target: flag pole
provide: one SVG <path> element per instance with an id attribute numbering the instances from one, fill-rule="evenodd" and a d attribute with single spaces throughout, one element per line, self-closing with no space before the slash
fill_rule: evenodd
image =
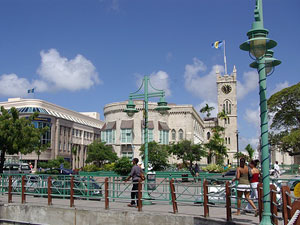
<path id="1" fill-rule="evenodd" d="M 225 75 L 227 75 L 227 67 L 226 54 L 226 44 L 225 40 L 223 40 L 224 42 L 224 57 L 225 71 Z"/>

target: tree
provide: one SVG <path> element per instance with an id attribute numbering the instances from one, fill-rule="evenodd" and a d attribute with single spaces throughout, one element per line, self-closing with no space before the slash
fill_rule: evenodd
<path id="1" fill-rule="evenodd" d="M 224 109 L 222 111 L 218 113 L 218 118 L 223 121 L 228 119 L 229 118 L 227 114 Z"/>
<path id="2" fill-rule="evenodd" d="M 122 176 L 126 176 L 130 173 L 132 166 L 132 164 L 130 160 L 126 157 L 123 157 L 121 158 L 115 163 L 113 171 Z"/>
<path id="3" fill-rule="evenodd" d="M 41 146 L 41 137 L 48 129 L 48 127 L 42 128 L 35 128 L 32 122 L 34 119 L 38 117 L 38 113 L 35 113 L 28 117 L 19 118 L 19 114 L 16 108 L 12 107 L 9 112 L 1 106 L 0 125 L 0 147 L 1 151 L 0 166 L 0 173 L 3 173 L 3 168 L 5 160 L 5 155 L 7 154 L 11 155 L 20 153 L 25 154 L 33 152 L 38 150 Z"/>
<path id="4" fill-rule="evenodd" d="M 224 156 L 227 156 L 227 148 L 224 143 L 224 139 L 222 136 L 222 132 L 224 132 L 224 127 L 218 126 L 217 126 L 212 129 L 213 133 L 213 135 L 210 139 L 208 143 L 205 144 L 205 146 L 209 151 L 209 155 L 211 158 L 214 154 L 216 156 L 217 164 L 219 165 L 223 165 L 224 161 Z"/>
<path id="5" fill-rule="evenodd" d="M 245 149 L 248 154 L 248 161 L 251 161 L 253 158 L 255 150 L 254 150 L 250 144 L 248 144 L 245 148 Z"/>
<path id="6" fill-rule="evenodd" d="M 105 145 L 105 143 L 99 141 L 95 141 L 88 146 L 87 157 L 86 162 L 89 163 L 93 162 L 97 164 L 99 166 L 97 167 L 102 167 L 102 165 L 106 162 L 113 162 L 117 160 L 118 159 L 117 155 L 113 150 L 111 145 Z"/>
<path id="7" fill-rule="evenodd" d="M 268 103 L 269 112 L 272 117 L 270 141 L 271 145 L 277 146 L 284 151 L 288 152 L 292 155 L 296 154 L 300 154 L 300 82 L 292 86 L 284 89 L 274 94 L 269 98 Z"/>
<path id="8" fill-rule="evenodd" d="M 238 159 L 238 160 L 242 158 L 243 158 L 247 159 L 248 157 L 244 154 L 241 152 L 237 152 L 234 154 L 234 158 Z"/>
<path id="9" fill-rule="evenodd" d="M 168 150 L 168 146 L 164 145 L 161 145 L 154 141 L 148 143 L 148 160 L 151 165 L 152 165 L 153 169 L 153 170 L 157 171 L 165 169 L 168 165 L 168 155 L 169 157 Z M 144 154 L 145 150 L 145 145 L 143 144 L 140 149 L 140 156 L 142 156 L 143 161 L 145 158 Z"/>
<path id="10" fill-rule="evenodd" d="M 210 117 L 211 113 L 210 113 L 213 109 L 214 111 L 214 107 L 210 107 L 207 103 L 205 106 L 200 109 L 200 113 L 206 113 L 206 116 L 209 117 Z"/>
<path id="11" fill-rule="evenodd" d="M 194 161 L 200 161 L 202 157 L 208 156 L 207 155 L 207 153 L 202 144 L 194 144 L 190 141 L 188 140 L 184 140 L 180 142 L 179 142 L 176 144 L 171 144 L 169 152 L 176 156 L 178 160 L 182 160 L 183 164 L 188 168 L 191 168 Z"/>
<path id="12" fill-rule="evenodd" d="M 48 162 L 41 162 L 40 165 L 42 168 L 51 168 L 49 169 L 56 168 L 60 168 L 60 165 L 63 164 L 63 167 L 66 169 L 70 169 L 70 163 L 68 161 L 64 160 L 64 158 L 60 156 L 59 155 L 56 159 L 48 160 Z"/>

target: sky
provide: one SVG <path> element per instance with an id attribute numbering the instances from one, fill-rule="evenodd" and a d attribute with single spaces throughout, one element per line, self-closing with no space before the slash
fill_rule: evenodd
<path id="1" fill-rule="evenodd" d="M 249 143 L 255 147 L 258 143 L 259 129 L 259 101 L 257 72 L 248 66 L 252 61 L 248 53 L 240 50 L 238 46 L 248 39 L 246 35 L 254 19 L 255 0 L 252 0 L 124 0 L 0 0 L 0 101 L 6 101 L 11 97 L 34 98 L 42 99 L 75 111 L 97 111 L 104 120 L 103 108 L 106 104 L 127 100 L 129 93 L 137 90 L 139 82 L 144 75 L 149 75 L 152 83 L 157 89 L 165 89 L 167 102 L 179 104 L 192 104 L 198 110 L 206 103 L 216 106 L 216 68 L 224 73 L 223 49 L 212 49 L 211 44 L 218 40 L 226 40 L 226 51 L 229 74 L 235 65 L 237 70 L 238 90 L 238 124 L 240 148 L 244 148 Z M 267 80 L 268 96 L 284 88 L 300 82 L 298 69 L 300 47 L 299 42 L 300 0 L 263 0 L 264 25 L 270 32 L 268 37 L 279 43 L 274 49 L 274 56 L 283 62 Z M 26 91 L 35 87 L 34 96 Z"/>

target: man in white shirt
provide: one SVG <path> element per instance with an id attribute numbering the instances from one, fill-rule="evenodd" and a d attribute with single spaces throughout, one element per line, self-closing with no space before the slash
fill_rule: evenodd
<path id="1" fill-rule="evenodd" d="M 279 178 L 280 174 L 280 168 L 278 164 L 278 161 L 276 161 L 274 165 L 274 173 L 275 171 L 274 176 L 275 178 Z"/>

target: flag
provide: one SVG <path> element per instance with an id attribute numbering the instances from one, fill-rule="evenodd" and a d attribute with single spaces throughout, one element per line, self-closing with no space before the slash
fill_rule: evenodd
<path id="1" fill-rule="evenodd" d="M 219 48 L 223 45 L 223 41 L 216 41 L 212 43 L 212 48 L 218 49 Z"/>
<path id="2" fill-rule="evenodd" d="M 30 89 L 26 92 L 30 93 L 34 93 L 34 87 L 33 89 Z"/>

